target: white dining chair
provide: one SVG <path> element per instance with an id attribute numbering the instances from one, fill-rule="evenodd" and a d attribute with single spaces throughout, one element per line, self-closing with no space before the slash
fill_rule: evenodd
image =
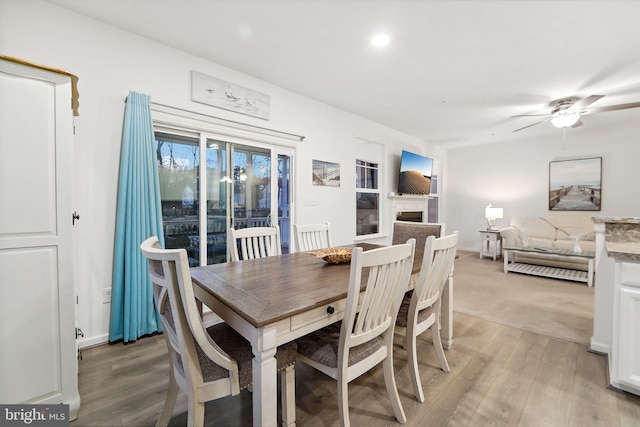
<path id="1" fill-rule="evenodd" d="M 266 257 L 270 256 L 281 255 L 280 230 L 279 225 L 271 227 L 254 227 L 238 229 L 229 228 L 228 248 L 231 261 L 236 261 Z M 237 247 L 240 246 L 241 258 Z"/>
<path id="2" fill-rule="evenodd" d="M 393 365 L 393 343 L 395 322 L 399 307 L 406 291 L 411 273 L 415 248 L 415 240 L 411 239 L 405 244 L 397 245 L 370 250 L 365 252 L 359 247 L 353 248 L 347 302 L 343 320 L 298 339 L 298 360 L 306 363 L 337 381 L 339 414 L 341 426 L 349 426 L 348 383 L 382 362 L 386 388 L 396 420 L 401 423 L 406 423 L 406 417 L 400 400 L 395 381 Z M 360 299 L 362 277 L 367 277 L 366 287 Z"/>
<path id="3" fill-rule="evenodd" d="M 250 343 L 224 322 L 204 328 L 191 279 L 186 249 L 161 249 L 156 236 L 143 241 L 140 247 L 149 264 L 149 274 L 153 283 L 154 299 L 161 318 L 170 358 L 169 384 L 164 406 L 156 426 L 168 426 L 180 389 L 187 394 L 188 406 L 188 426 L 200 426 L 204 424 L 205 402 L 236 394 L 251 386 L 253 355 Z M 282 415 L 284 425 L 295 425 L 295 389 L 294 366 L 296 359 L 296 343 L 292 342 L 278 347 L 276 354 L 277 366 L 281 374 Z"/>
<path id="4" fill-rule="evenodd" d="M 396 322 L 395 333 L 403 339 L 403 346 L 407 350 L 409 369 L 416 399 L 420 402 L 424 402 L 424 394 L 422 389 L 418 366 L 417 343 L 417 337 L 429 329 L 431 330 L 432 340 L 438 360 L 443 371 L 451 372 L 445 356 L 440 335 L 441 299 L 443 288 L 452 275 L 458 237 L 457 231 L 451 235 L 438 238 L 431 236 L 426 240 L 422 264 L 414 289 L 405 294 Z"/>
<path id="5" fill-rule="evenodd" d="M 296 245 L 298 252 L 309 251 L 328 248 L 331 248 L 330 227 L 329 222 L 322 224 L 308 224 L 302 225 L 294 224 L 294 232 L 296 241 Z"/>

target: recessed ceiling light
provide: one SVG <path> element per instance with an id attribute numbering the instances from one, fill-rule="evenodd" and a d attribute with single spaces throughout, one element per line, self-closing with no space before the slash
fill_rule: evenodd
<path id="1" fill-rule="evenodd" d="M 379 47 L 383 47 L 388 45 L 390 41 L 390 38 L 388 34 L 376 34 L 371 40 L 371 42 L 374 46 Z"/>

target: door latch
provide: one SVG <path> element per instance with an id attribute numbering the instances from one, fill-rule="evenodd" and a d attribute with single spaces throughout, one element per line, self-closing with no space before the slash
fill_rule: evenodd
<path id="1" fill-rule="evenodd" d="M 75 221 L 80 219 L 80 217 L 75 210 L 72 214 L 72 225 L 75 225 Z"/>

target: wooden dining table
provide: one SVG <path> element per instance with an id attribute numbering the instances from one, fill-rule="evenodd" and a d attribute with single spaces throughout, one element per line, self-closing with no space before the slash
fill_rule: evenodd
<path id="1" fill-rule="evenodd" d="M 342 319 L 344 313 L 350 276 L 350 264 L 330 264 L 310 253 L 299 252 L 264 258 L 210 265 L 190 269 L 196 297 L 250 342 L 253 349 L 253 426 L 277 426 L 277 374 L 275 354 L 277 346 L 289 342 Z M 442 296 L 442 338 L 444 347 L 449 348 L 453 338 L 452 317 L 452 279 L 450 278 Z M 410 287 L 415 283 L 422 264 L 423 250 L 416 250 Z M 365 251 L 380 246 L 369 244 L 359 244 Z"/>

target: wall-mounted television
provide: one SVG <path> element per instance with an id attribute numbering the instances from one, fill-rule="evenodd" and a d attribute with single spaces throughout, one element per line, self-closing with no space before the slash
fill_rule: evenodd
<path id="1" fill-rule="evenodd" d="M 426 195 L 430 194 L 431 179 L 433 166 L 433 159 L 403 150 L 401 157 L 400 168 L 398 182 L 398 194 L 419 194 Z"/>

